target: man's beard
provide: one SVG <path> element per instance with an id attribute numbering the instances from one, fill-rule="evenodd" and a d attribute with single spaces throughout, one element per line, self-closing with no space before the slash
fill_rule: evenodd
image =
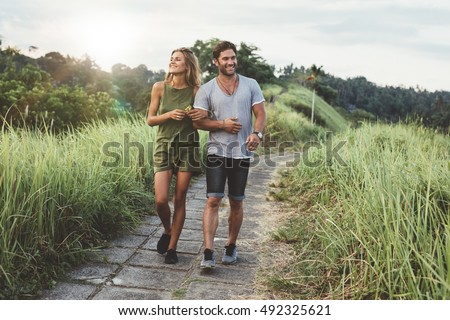
<path id="1" fill-rule="evenodd" d="M 235 74 L 236 73 L 236 69 L 237 65 L 235 64 L 234 63 L 232 70 L 233 71 L 228 71 L 228 67 L 226 67 L 230 65 L 219 65 L 219 69 L 221 72 L 223 74 L 227 76 L 231 76 Z"/>

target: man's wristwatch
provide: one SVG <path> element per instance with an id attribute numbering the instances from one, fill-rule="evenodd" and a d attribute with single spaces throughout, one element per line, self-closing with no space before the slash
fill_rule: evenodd
<path id="1" fill-rule="evenodd" d="M 254 131 L 253 133 L 252 131 L 252 134 L 256 134 L 260 140 L 263 138 L 263 134 L 262 133 L 258 131 Z"/>

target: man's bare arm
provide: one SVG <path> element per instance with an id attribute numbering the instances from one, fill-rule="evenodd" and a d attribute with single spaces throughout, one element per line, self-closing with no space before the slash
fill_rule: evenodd
<path id="1" fill-rule="evenodd" d="M 213 131 L 224 130 L 229 133 L 237 133 L 243 127 L 240 123 L 236 121 L 238 119 L 234 118 L 229 118 L 222 120 L 214 120 L 206 118 L 201 119 L 196 121 L 193 121 L 193 124 L 194 128 L 203 130 L 208 131 Z"/>

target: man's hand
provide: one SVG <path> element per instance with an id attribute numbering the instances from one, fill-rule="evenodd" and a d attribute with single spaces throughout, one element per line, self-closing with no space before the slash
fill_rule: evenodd
<path id="1" fill-rule="evenodd" d="M 207 110 L 192 108 L 191 110 L 187 111 L 187 115 L 193 120 L 191 121 L 196 121 L 208 117 L 208 112 Z"/>
<path id="2" fill-rule="evenodd" d="M 235 134 L 239 132 L 241 130 L 242 126 L 242 124 L 236 121 L 239 119 L 235 118 L 228 118 L 224 120 L 223 121 L 223 130 L 224 130 L 229 133 Z"/>
<path id="3" fill-rule="evenodd" d="M 256 150 L 259 145 L 260 141 L 259 137 L 255 134 L 252 133 L 252 134 L 248 136 L 246 140 L 247 150 L 252 151 Z"/>

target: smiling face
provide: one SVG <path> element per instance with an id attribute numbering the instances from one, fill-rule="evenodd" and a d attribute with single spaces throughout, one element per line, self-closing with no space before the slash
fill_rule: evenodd
<path id="1" fill-rule="evenodd" d="M 227 49 L 229 50 L 222 51 L 217 59 L 214 59 L 214 64 L 218 67 L 219 73 L 228 76 L 232 76 L 236 73 L 237 63 L 237 58 L 235 52 L 231 49 Z"/>
<path id="2" fill-rule="evenodd" d="M 186 62 L 185 57 L 183 53 L 179 51 L 175 51 L 172 55 L 170 59 L 169 68 L 169 73 L 172 74 L 180 74 L 186 72 Z"/>

